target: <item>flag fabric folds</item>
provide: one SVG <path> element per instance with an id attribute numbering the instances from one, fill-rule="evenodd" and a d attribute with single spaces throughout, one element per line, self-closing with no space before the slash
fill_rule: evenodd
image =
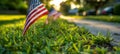
<path id="1" fill-rule="evenodd" d="M 48 11 L 42 3 L 38 0 L 30 0 L 30 3 L 27 5 L 29 5 L 27 17 L 26 21 L 23 32 L 23 34 L 24 36 L 26 32 L 30 26 L 31 25 L 38 19 L 44 15 L 48 14 Z"/>

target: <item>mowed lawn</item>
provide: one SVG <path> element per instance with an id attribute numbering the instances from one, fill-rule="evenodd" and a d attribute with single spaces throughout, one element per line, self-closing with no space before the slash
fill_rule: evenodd
<path id="1" fill-rule="evenodd" d="M 0 26 L 5 25 L 14 24 L 21 21 L 24 21 L 26 16 L 24 15 L 0 15 Z"/>
<path id="2" fill-rule="evenodd" d="M 120 23 L 120 16 L 113 16 L 115 15 L 111 16 L 107 15 L 109 16 L 85 16 L 84 18 L 86 19 L 97 20 L 109 22 L 115 22 Z"/>
<path id="3" fill-rule="evenodd" d="M 65 20 L 59 18 L 59 19 L 47 25 L 43 24 L 45 23 L 46 16 L 43 17 L 35 22 L 30 28 L 27 32 L 25 36 L 22 35 L 22 33 L 24 25 L 25 19 L 25 15 L 0 15 L 0 54 L 119 54 L 120 52 L 120 48 L 119 46 L 115 46 L 111 45 L 112 40 L 113 39 L 108 36 L 110 35 L 106 36 L 106 37 L 100 34 L 99 34 L 96 36 L 92 34 L 85 29 L 86 28 L 81 27 L 81 28 L 72 23 L 70 23 Z"/>
<path id="4" fill-rule="evenodd" d="M 95 20 L 102 21 L 111 22 L 120 23 L 120 16 L 116 16 L 114 15 L 112 16 L 108 15 L 104 15 L 92 16 L 93 15 L 89 16 L 79 16 L 71 15 L 73 16 L 69 15 L 67 16 L 65 17 L 67 17 L 79 19 L 84 19 Z"/>
<path id="5" fill-rule="evenodd" d="M 0 15 L 0 20 L 11 20 L 16 19 L 25 18 L 27 16 L 23 15 Z"/>

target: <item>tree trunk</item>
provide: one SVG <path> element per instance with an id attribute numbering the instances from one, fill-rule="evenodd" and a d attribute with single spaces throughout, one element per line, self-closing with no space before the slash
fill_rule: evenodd
<path id="1" fill-rule="evenodd" d="M 98 15 L 98 9 L 101 7 L 99 6 L 95 6 L 95 15 Z"/>

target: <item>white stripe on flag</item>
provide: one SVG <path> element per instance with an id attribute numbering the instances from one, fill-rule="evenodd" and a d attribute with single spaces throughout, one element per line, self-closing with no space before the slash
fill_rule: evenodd
<path id="1" fill-rule="evenodd" d="M 29 15 L 40 6 L 44 5 L 42 4 L 39 5 L 32 10 L 30 12 L 27 16 L 27 19 Z"/>
<path id="2" fill-rule="evenodd" d="M 30 16 L 27 20 L 28 23 L 28 19 L 29 21 L 35 14 L 44 9 L 46 8 L 44 7 L 41 8 L 36 11 L 31 15 Z"/>
<path id="3" fill-rule="evenodd" d="M 43 11 L 30 20 L 26 26 L 25 25 L 25 30 L 26 30 L 30 23 L 31 25 L 32 22 L 33 21 L 41 15 L 45 13 L 46 12 L 48 12 L 48 10 L 45 10 Z M 24 32 L 25 32 L 26 31 L 24 31 Z"/>

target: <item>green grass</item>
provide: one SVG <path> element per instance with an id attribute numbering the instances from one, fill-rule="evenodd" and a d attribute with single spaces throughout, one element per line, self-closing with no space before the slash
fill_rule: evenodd
<path id="1" fill-rule="evenodd" d="M 24 23 L 25 20 L 18 20 L 20 21 L 14 20 L 17 22 L 13 23 L 12 23 L 8 22 L 8 24 L 4 23 L 1 27 L 0 25 L 0 54 L 31 54 L 29 53 L 38 54 L 36 53 L 45 54 L 87 54 L 85 53 L 92 54 L 105 54 L 109 53 L 113 54 L 114 53 L 119 54 L 120 50 L 120 47 L 116 46 L 113 46 L 109 43 L 113 40 L 108 36 L 104 37 L 104 36 L 99 34 L 96 36 L 87 31 L 86 29 L 82 27 L 80 28 L 74 24 L 72 23 L 66 22 L 68 21 L 61 19 L 56 20 L 58 21 L 53 22 L 48 25 L 44 25 L 45 19 L 47 17 L 44 17 L 40 19 L 35 23 L 33 24 L 27 32 L 25 36 L 22 36 L 22 34 Z M 18 15 L 18 19 L 21 19 L 20 15 L 19 17 Z M 11 22 L 12 22 L 13 19 L 11 17 Z M 2 24 L 1 22 L 0 24 Z"/>
<path id="2" fill-rule="evenodd" d="M 14 24 L 21 21 L 25 20 L 25 15 L 0 15 L 0 26 L 4 25 L 8 25 L 9 27 L 10 24 Z"/>
<path id="3" fill-rule="evenodd" d="M 115 22 L 120 23 L 120 16 L 87 16 L 84 18 L 88 19 L 97 20 L 110 22 Z"/>
<path id="4" fill-rule="evenodd" d="M 83 16 L 71 15 L 65 15 L 65 17 L 70 18 L 82 19 L 85 18 Z"/>
<path id="5" fill-rule="evenodd" d="M 67 16 L 65 16 L 71 18 L 84 19 L 95 20 L 102 21 L 111 22 L 120 23 L 120 16 L 106 16 L 102 15 L 98 16 L 79 16 L 71 15 L 73 16 L 69 15 Z"/>

